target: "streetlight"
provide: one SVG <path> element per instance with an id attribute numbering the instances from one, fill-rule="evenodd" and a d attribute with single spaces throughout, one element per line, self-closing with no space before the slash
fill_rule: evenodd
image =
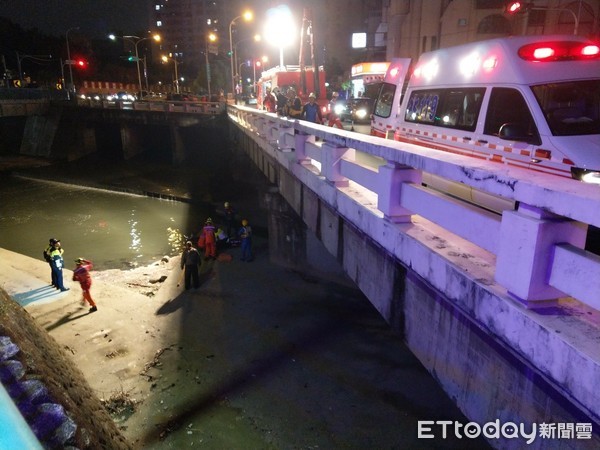
<path id="1" fill-rule="evenodd" d="M 242 39 L 234 44 L 234 48 L 233 52 L 234 58 L 234 67 L 238 68 L 238 59 L 237 57 L 238 53 L 237 48 L 240 43 L 245 42 L 250 40 L 254 40 L 255 42 L 259 42 L 262 40 L 262 36 L 259 34 L 255 34 L 252 38 L 248 38 Z M 235 80 L 241 79 L 239 72 L 235 74 Z"/>
<path id="2" fill-rule="evenodd" d="M 252 11 L 247 11 L 243 13 L 243 14 L 232 19 L 229 25 L 230 58 L 231 66 L 231 77 L 232 95 L 235 91 L 235 84 L 234 63 L 233 50 L 232 27 L 237 19 L 241 19 L 239 18 L 244 18 L 244 20 L 248 21 L 252 20 L 253 16 Z"/>
<path id="3" fill-rule="evenodd" d="M 175 84 L 176 93 L 179 94 L 179 87 L 178 70 L 178 66 L 180 63 L 173 56 L 173 54 L 169 54 L 169 57 L 165 55 L 162 56 L 162 61 L 166 62 L 170 59 L 174 62 L 174 66 Z"/>
<path id="4" fill-rule="evenodd" d="M 270 43 L 279 47 L 280 55 L 280 67 L 282 71 L 284 69 L 283 48 L 290 45 L 294 42 L 295 32 L 295 24 L 289 7 L 285 5 L 280 5 L 280 6 L 267 10 L 267 25 L 264 33 L 266 38 Z"/>
<path id="5" fill-rule="evenodd" d="M 209 62 L 209 42 L 212 43 L 216 42 L 217 38 L 217 37 L 214 33 L 210 33 L 207 37 L 206 42 L 206 50 L 205 54 L 206 60 L 206 72 L 207 82 L 208 100 L 210 103 L 211 99 L 211 78 Z"/>
<path id="6" fill-rule="evenodd" d="M 72 62 L 70 54 L 70 48 L 68 35 L 70 31 L 75 30 L 79 30 L 79 27 L 73 27 L 69 29 L 68 29 L 66 33 L 67 60 L 69 65 L 70 83 L 68 90 L 67 98 L 70 99 L 70 93 L 74 86 L 73 83 Z"/>
<path id="7" fill-rule="evenodd" d="M 151 39 L 155 40 L 156 42 L 160 42 L 161 38 L 158 34 L 156 34 L 150 37 L 141 38 L 137 36 L 129 35 L 121 36 L 117 36 L 113 34 L 109 34 L 108 38 L 114 41 L 118 38 L 133 44 L 135 49 L 135 57 L 137 68 L 138 79 L 140 98 L 142 97 L 142 87 L 140 67 L 140 61 L 138 49 L 138 46 L 140 42 Z M 145 68 L 146 85 L 147 83 L 147 73 Z"/>

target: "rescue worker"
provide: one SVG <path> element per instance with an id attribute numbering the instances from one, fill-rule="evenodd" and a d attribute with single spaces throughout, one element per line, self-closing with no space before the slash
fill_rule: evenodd
<path id="1" fill-rule="evenodd" d="M 343 125 L 338 115 L 335 110 L 335 107 L 338 101 L 339 96 L 338 92 L 333 92 L 332 97 L 329 103 L 329 115 L 328 126 L 333 127 L 337 126 L 338 128 L 343 129 Z"/>
<path id="2" fill-rule="evenodd" d="M 287 92 L 287 101 L 286 106 L 284 110 L 284 115 L 288 117 L 299 119 L 303 118 L 302 117 L 302 103 L 300 99 L 293 88 L 290 88 Z"/>
<path id="3" fill-rule="evenodd" d="M 279 87 L 276 87 L 272 90 L 275 94 L 277 102 L 276 111 L 277 109 L 277 114 L 281 116 L 285 115 L 285 111 L 287 102 L 287 97 Z"/>
<path id="4" fill-rule="evenodd" d="M 224 206 L 224 211 L 225 231 L 228 237 L 232 237 L 234 233 L 235 221 L 235 212 L 230 203 L 225 201 Z"/>
<path id="5" fill-rule="evenodd" d="M 322 123 L 322 116 L 320 106 L 315 102 L 316 98 L 315 94 L 311 92 L 308 97 L 308 102 L 303 106 L 302 111 L 302 119 L 315 123 L 320 124 Z"/>
<path id="6" fill-rule="evenodd" d="M 64 250 L 61 246 L 60 240 L 55 240 L 51 250 L 49 253 L 51 269 L 56 282 L 56 288 L 62 292 L 70 290 L 64 286 L 63 281 L 63 273 L 64 261 L 63 256 Z"/>
<path id="7" fill-rule="evenodd" d="M 193 246 L 191 241 L 186 241 L 186 247 L 181 258 L 181 269 L 186 271 L 184 272 L 185 282 L 185 288 L 186 290 L 190 289 L 192 282 L 195 289 L 199 288 L 199 278 L 198 267 L 200 263 L 200 256 L 197 250 Z"/>
<path id="8" fill-rule="evenodd" d="M 44 260 L 49 264 L 51 271 L 51 286 L 52 286 L 58 289 L 57 285 L 56 278 L 54 271 L 52 269 L 52 264 L 50 256 L 51 251 L 53 250 L 56 239 L 52 238 L 49 239 L 49 244 L 46 248 L 43 253 Z"/>
<path id="9" fill-rule="evenodd" d="M 252 230 L 247 219 L 243 219 L 241 222 L 242 226 L 239 231 L 239 236 L 241 240 L 241 249 L 242 253 L 241 257 L 241 261 L 245 261 L 249 262 L 253 260 L 252 251 Z"/>
<path id="10" fill-rule="evenodd" d="M 87 301 L 91 307 L 89 310 L 90 313 L 97 311 L 97 307 L 91 296 L 90 289 L 91 289 L 92 279 L 90 273 L 93 267 L 92 262 L 81 257 L 74 260 L 77 266 L 74 270 L 72 280 L 79 282 L 83 293 L 82 305 Z"/>
<path id="11" fill-rule="evenodd" d="M 228 247 L 229 242 L 229 238 L 225 231 L 221 228 L 218 228 L 216 232 L 216 244 L 217 252 L 221 252 L 224 249 Z"/>
<path id="12" fill-rule="evenodd" d="M 205 260 L 212 259 L 216 259 L 216 234 L 215 236 L 216 229 L 210 217 L 206 221 L 201 233 L 204 241 L 205 254 L 204 258 Z"/>
<path id="13" fill-rule="evenodd" d="M 263 107 L 266 111 L 271 112 L 275 112 L 276 110 L 276 105 L 277 101 L 270 88 L 266 88 L 266 94 L 263 100 Z"/>

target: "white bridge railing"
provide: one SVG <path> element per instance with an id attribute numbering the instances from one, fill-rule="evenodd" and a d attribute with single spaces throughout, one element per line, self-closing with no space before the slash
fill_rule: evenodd
<path id="1" fill-rule="evenodd" d="M 78 98 L 77 101 L 78 106 L 97 108 L 143 111 L 154 111 L 176 113 L 193 113 L 200 114 L 217 115 L 225 111 L 226 104 L 223 102 L 201 102 L 183 101 L 161 100 L 126 101 L 118 100 L 99 100 Z"/>
<path id="2" fill-rule="evenodd" d="M 514 297 L 531 307 L 561 297 L 572 297 L 600 311 L 600 255 L 584 250 L 588 226 L 600 227 L 600 186 L 472 158 L 447 153 L 414 145 L 392 141 L 285 118 L 254 109 L 229 106 L 228 117 L 277 152 L 293 152 L 289 156 L 314 176 L 324 178 L 339 189 L 350 186 L 358 193 L 365 208 L 392 222 L 406 223 L 421 217 L 480 247 L 491 254 L 495 260 L 495 280 Z M 432 174 L 450 184 L 473 190 L 473 196 L 490 194 L 490 198 L 502 197 L 508 206 L 500 214 L 491 212 L 488 208 L 461 200 L 423 185 Z M 377 241 L 393 255 L 393 244 Z"/>

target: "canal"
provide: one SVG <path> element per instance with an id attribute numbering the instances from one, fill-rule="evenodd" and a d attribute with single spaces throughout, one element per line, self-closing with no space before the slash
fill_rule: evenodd
<path id="1" fill-rule="evenodd" d="M 149 264 L 164 256 L 172 256 L 180 252 L 183 235 L 195 232 L 209 215 L 209 207 L 127 193 L 121 193 L 54 182 L 6 176 L 0 183 L 0 247 L 40 259 L 50 237 L 60 239 L 65 252 L 65 259 L 69 268 L 72 259 L 84 257 L 93 261 L 97 270 L 118 268 L 125 269 Z M 191 230 L 189 224 L 197 224 Z"/>

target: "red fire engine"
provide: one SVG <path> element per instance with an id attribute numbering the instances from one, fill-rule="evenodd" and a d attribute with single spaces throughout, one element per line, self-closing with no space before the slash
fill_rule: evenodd
<path id="1" fill-rule="evenodd" d="M 304 71 L 301 71 L 300 66 L 291 66 L 287 65 L 283 69 L 279 66 L 275 67 L 263 72 L 261 77 L 257 82 L 257 103 L 259 109 L 263 109 L 263 102 L 267 88 L 273 89 L 277 87 L 284 93 L 293 88 L 304 103 L 308 100 L 308 96 L 312 91 L 316 96 L 316 101 L 322 108 L 327 106 L 328 101 L 326 96 L 325 77 L 325 72 L 321 65 L 318 69 L 318 82 L 316 83 L 314 71 L 312 67 L 305 67 Z M 304 75 L 304 81 L 301 79 Z"/>

